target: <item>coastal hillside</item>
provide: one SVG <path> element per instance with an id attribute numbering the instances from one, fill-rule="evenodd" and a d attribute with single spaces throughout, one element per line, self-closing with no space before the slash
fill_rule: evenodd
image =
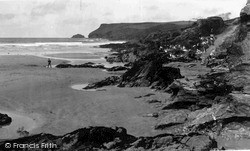
<path id="1" fill-rule="evenodd" d="M 145 37 L 151 33 L 158 32 L 179 32 L 184 28 L 191 26 L 193 22 L 191 21 L 179 21 L 177 22 L 155 23 L 151 22 L 145 23 L 131 23 L 103 24 L 97 29 L 89 34 L 89 38 L 100 38 L 112 40 L 129 40 L 140 39 Z"/>

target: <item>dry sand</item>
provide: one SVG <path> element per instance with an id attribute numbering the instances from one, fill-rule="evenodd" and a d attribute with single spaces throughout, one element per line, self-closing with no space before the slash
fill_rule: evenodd
<path id="1" fill-rule="evenodd" d="M 82 84 L 97 81 L 109 76 L 110 74 L 99 69 L 67 69 L 45 68 L 48 59 L 31 56 L 23 56 L 0 56 L 0 110 L 4 110 L 15 114 L 19 114 L 28 117 L 28 119 L 32 118 L 35 124 L 31 122 L 27 125 L 23 125 L 21 124 L 16 126 L 25 127 L 31 133 L 49 133 L 59 135 L 67 133 L 83 127 L 92 126 L 124 126 L 128 131 L 128 133 L 138 136 L 154 135 L 158 132 L 153 131 L 153 127 L 156 123 L 156 119 L 143 116 L 146 114 L 155 112 L 157 109 L 148 104 L 143 99 L 139 100 L 134 98 L 136 97 L 150 93 L 156 93 L 155 97 L 158 97 L 164 100 L 165 94 L 154 92 L 148 88 L 128 88 L 106 87 L 104 91 L 98 91 L 94 92 L 74 90 L 70 87 L 75 84 Z M 63 60 L 52 60 L 53 65 L 63 62 Z M 29 127 L 28 125 L 35 125 L 35 127 Z"/>

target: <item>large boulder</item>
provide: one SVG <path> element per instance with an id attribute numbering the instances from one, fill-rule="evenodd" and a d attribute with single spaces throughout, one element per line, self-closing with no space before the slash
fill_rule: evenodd
<path id="1" fill-rule="evenodd" d="M 159 89 L 165 88 L 169 85 L 174 81 L 174 79 L 182 78 L 181 74 L 180 73 L 180 69 L 171 67 L 163 67 L 163 64 L 162 66 L 164 59 L 160 57 L 162 56 L 152 54 L 152 55 L 147 56 L 147 57 L 135 62 L 132 67 L 132 68 L 122 75 L 121 83 L 118 85 L 122 87 L 124 86 L 137 87 L 146 87 L 151 86 L 154 88 L 161 88 Z"/>
<path id="2" fill-rule="evenodd" d="M 95 89 L 100 88 L 106 86 L 112 86 L 118 84 L 120 81 L 120 77 L 118 76 L 113 76 L 109 77 L 103 80 L 90 84 L 89 85 L 82 89 Z"/>
<path id="3" fill-rule="evenodd" d="M 225 26 L 223 19 L 220 17 L 210 17 L 206 19 L 199 19 L 197 22 L 199 30 L 200 28 L 201 33 L 203 36 L 207 36 L 211 34 L 218 34 L 222 32 L 222 30 Z"/>
<path id="4" fill-rule="evenodd" d="M 0 112 L 0 127 L 3 126 L 10 124 L 12 122 L 12 118 L 10 117 L 6 114 L 1 114 Z"/>
<path id="5" fill-rule="evenodd" d="M 248 2 L 247 5 L 241 10 L 240 15 L 241 21 L 242 23 L 246 22 L 250 20 L 250 5 Z"/>

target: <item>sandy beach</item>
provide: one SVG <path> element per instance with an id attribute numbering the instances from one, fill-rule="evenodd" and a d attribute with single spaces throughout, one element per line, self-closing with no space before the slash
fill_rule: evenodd
<path id="1" fill-rule="evenodd" d="M 97 81 L 109 76 L 110 74 L 99 69 L 89 69 L 85 68 L 79 69 L 67 69 L 45 68 L 48 59 L 25 55 L 14 56 L 0 56 L 0 94 L 1 104 L 0 109 L 6 113 L 19 114 L 28 118 L 29 124 L 17 123 L 13 130 L 18 127 L 23 127 L 32 134 L 41 133 L 49 133 L 59 135 L 76 130 L 76 129 L 91 126 L 121 126 L 126 128 L 130 134 L 139 136 L 152 135 L 157 134 L 153 130 L 156 120 L 151 117 L 145 117 L 144 115 L 155 112 L 157 109 L 143 100 L 139 100 L 134 97 L 142 96 L 151 93 L 155 93 L 155 97 L 160 97 L 164 98 L 160 92 L 154 92 L 148 88 L 128 88 L 106 87 L 101 91 L 95 91 L 91 92 L 72 89 L 71 86 L 75 84 L 83 84 Z M 0 133 L 1 139 L 15 137 L 14 132 L 12 137 L 3 127 Z M 52 64 L 57 64 L 65 60 L 52 60 Z M 29 119 L 33 119 L 32 123 Z M 28 126 L 33 124 L 33 127 Z"/>

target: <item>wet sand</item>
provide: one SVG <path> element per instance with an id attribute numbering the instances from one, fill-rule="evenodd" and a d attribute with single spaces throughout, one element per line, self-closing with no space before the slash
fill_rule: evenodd
<path id="1" fill-rule="evenodd" d="M 31 114 L 27 115 L 19 111 L 10 111 L 0 110 L 0 113 L 5 114 L 6 114 L 13 119 L 10 125 L 2 126 L 0 129 L 0 139 L 13 138 L 21 137 L 20 136 L 19 132 L 18 134 L 17 131 L 18 129 L 22 129 L 24 130 L 32 133 L 33 130 L 42 125 L 44 121 L 43 121 L 42 117 L 38 114 Z"/>
<path id="2" fill-rule="evenodd" d="M 40 133 L 49 133 L 59 135 L 67 133 L 83 127 L 92 126 L 121 126 L 126 128 L 130 134 L 138 136 L 148 136 L 158 134 L 152 129 L 157 121 L 151 117 L 145 117 L 143 115 L 155 112 L 158 110 L 144 100 L 138 100 L 134 97 L 142 96 L 152 92 L 158 97 L 163 99 L 167 97 L 158 92 L 154 92 L 148 88 L 127 88 L 107 87 L 105 91 L 98 91 L 92 92 L 75 90 L 70 87 L 73 85 L 95 82 L 111 75 L 107 72 L 104 72 L 100 69 L 67 69 L 45 68 L 48 59 L 31 56 L 0 56 L 0 109 L 14 114 L 22 115 L 22 117 L 16 117 L 19 119 L 26 117 L 27 122 L 17 124 L 14 129 L 23 125 L 31 134 Z M 64 62 L 64 60 L 52 60 L 52 64 L 58 64 Z"/>

